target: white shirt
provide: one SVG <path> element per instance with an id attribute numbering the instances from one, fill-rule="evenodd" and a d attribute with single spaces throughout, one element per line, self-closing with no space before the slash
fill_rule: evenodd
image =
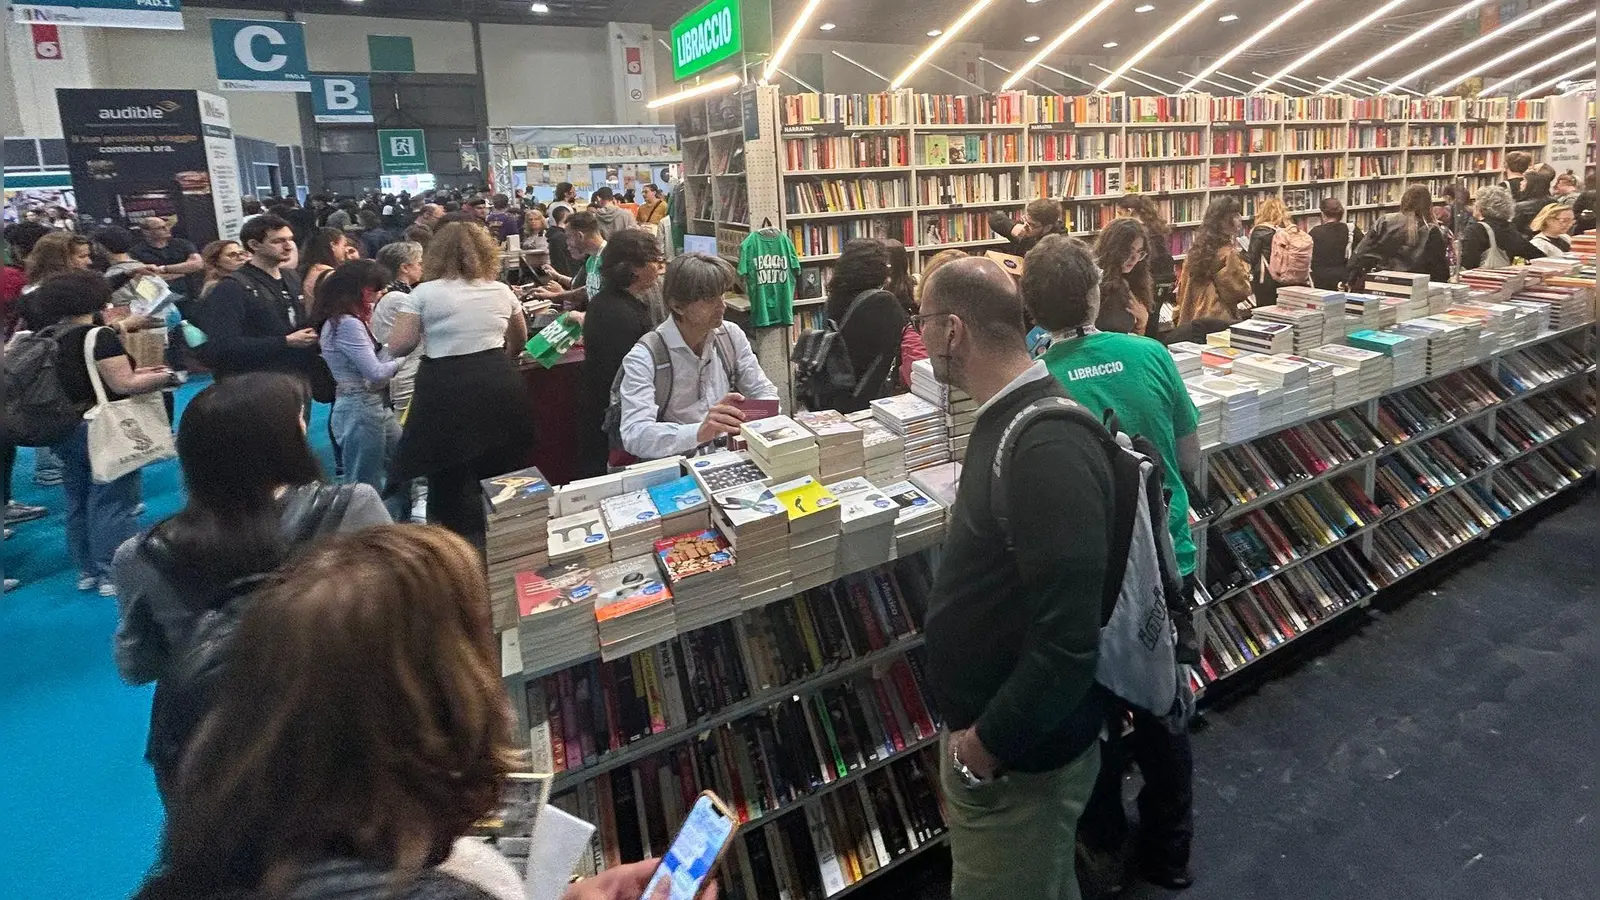
<path id="1" fill-rule="evenodd" d="M 709 334 L 698 356 L 685 342 L 674 318 L 669 318 L 655 329 L 664 339 L 672 366 L 672 388 L 663 420 L 658 421 L 654 365 L 649 347 L 641 340 L 625 355 L 622 365 L 620 434 L 626 451 L 644 460 L 690 453 L 700 445 L 696 435 L 711 406 L 732 390 L 750 399 L 778 399 L 778 390 L 761 368 L 742 329 L 727 321 L 719 327 L 731 340 L 734 355 L 731 361 L 737 374 L 737 386 L 724 367 L 715 347 L 716 333 Z"/>
<path id="2" fill-rule="evenodd" d="M 393 291 L 385 294 L 375 305 L 368 324 L 374 339 L 386 346 L 394 324 L 394 319 L 408 293 Z M 402 365 L 390 383 L 390 395 L 398 409 L 402 401 L 410 396 L 416 373 L 422 359 L 426 354 L 426 341 L 424 336 L 415 349 L 403 359 Z"/>
<path id="3" fill-rule="evenodd" d="M 444 279 L 423 283 L 413 288 L 412 292 L 396 299 L 397 312 L 413 313 L 420 318 L 428 356 L 436 358 L 465 355 L 504 347 L 508 318 L 521 312 L 508 285 L 495 281 L 467 281 L 456 279 Z"/>

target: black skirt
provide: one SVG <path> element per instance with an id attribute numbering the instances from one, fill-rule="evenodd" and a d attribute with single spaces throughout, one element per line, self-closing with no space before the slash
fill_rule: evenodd
<path id="1" fill-rule="evenodd" d="M 413 394 L 396 456 L 394 474 L 397 479 L 412 479 L 452 466 L 464 464 L 507 447 L 530 447 L 534 437 L 526 390 L 514 363 L 502 348 L 467 355 L 436 358 L 424 357 L 417 371 Z"/>

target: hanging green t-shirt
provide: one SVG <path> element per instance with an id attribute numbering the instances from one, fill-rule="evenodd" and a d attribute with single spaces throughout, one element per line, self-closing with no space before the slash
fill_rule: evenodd
<path id="1" fill-rule="evenodd" d="M 793 319 L 793 304 L 800 263 L 793 245 L 787 234 L 777 230 L 761 229 L 751 233 L 741 244 L 738 272 L 744 277 L 751 304 L 750 321 L 753 326 L 790 325 Z"/>
<path id="2" fill-rule="evenodd" d="M 1185 576 L 1193 573 L 1196 566 L 1196 551 L 1188 521 L 1190 506 L 1185 484 L 1178 471 L 1177 440 L 1196 432 L 1197 412 L 1171 356 L 1164 346 L 1153 339 L 1120 333 L 1098 332 L 1054 343 L 1043 357 L 1046 365 L 1070 396 L 1100 418 L 1108 408 L 1115 412 L 1124 433 L 1146 437 L 1163 456 L 1165 485 L 1170 491 L 1169 526 L 1179 571 Z"/>

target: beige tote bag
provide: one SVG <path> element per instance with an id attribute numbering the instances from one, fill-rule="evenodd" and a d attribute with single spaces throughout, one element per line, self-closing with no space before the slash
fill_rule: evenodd
<path id="1" fill-rule="evenodd" d="M 159 391 L 109 402 L 92 350 L 101 327 L 89 329 L 85 337 L 84 358 L 97 403 L 83 415 L 87 425 L 87 443 L 93 481 L 106 484 L 154 462 L 173 458 L 177 455 L 171 428 Z"/>

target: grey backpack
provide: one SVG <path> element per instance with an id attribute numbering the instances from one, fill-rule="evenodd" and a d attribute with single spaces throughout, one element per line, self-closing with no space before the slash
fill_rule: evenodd
<path id="1" fill-rule="evenodd" d="M 656 421 L 663 421 L 672 395 L 673 383 L 670 353 L 660 332 L 654 328 L 638 339 L 649 351 L 654 372 L 654 390 L 657 403 Z M 625 369 L 619 367 L 610 389 L 608 405 L 601 426 L 608 439 L 608 447 L 616 452 L 624 450 L 620 433 L 621 415 L 621 385 Z M 736 390 L 739 380 L 734 361 L 737 357 L 731 336 L 727 332 L 728 325 L 724 324 L 711 333 L 711 338 L 714 351 L 729 378 L 730 385 Z"/>
<path id="2" fill-rule="evenodd" d="M 1025 429 L 1044 418 L 1068 421 L 1092 433 L 1105 452 L 1112 471 L 1114 488 L 1113 537 L 1101 609 L 1101 624 L 1096 681 L 1119 697 L 1163 719 L 1174 731 L 1186 724 L 1194 709 L 1194 696 L 1183 667 L 1177 661 L 1178 632 L 1173 614 L 1182 614 L 1182 591 L 1168 525 L 1162 462 L 1158 451 L 1143 438 L 1122 433 L 1109 412 L 1105 425 L 1084 407 L 1065 397 L 1046 397 L 1031 404 L 1015 416 L 1003 432 L 991 469 L 991 509 L 1011 551 L 1013 543 L 1003 473 Z"/>

